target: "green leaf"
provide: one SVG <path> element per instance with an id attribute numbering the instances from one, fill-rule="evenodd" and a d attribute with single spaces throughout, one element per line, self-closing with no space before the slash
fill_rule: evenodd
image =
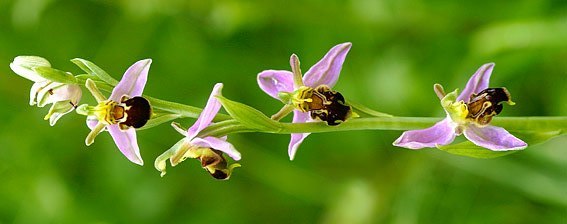
<path id="1" fill-rule="evenodd" d="M 216 96 L 219 100 L 223 106 L 232 117 L 238 121 L 243 125 L 250 128 L 268 132 L 274 132 L 279 130 L 282 128 L 280 123 L 269 118 L 261 112 L 247 105 L 238 102 L 232 101 L 227 99 L 222 96 Z"/>
<path id="2" fill-rule="evenodd" d="M 71 60 L 71 61 L 84 71 L 91 75 L 97 76 L 101 80 L 113 86 L 117 85 L 118 81 L 110 76 L 109 74 L 93 63 L 87 60 L 79 58 L 76 58 Z"/>
<path id="3" fill-rule="evenodd" d="M 491 158 L 495 158 L 511 154 L 522 150 L 502 151 L 492 151 L 486 148 L 480 147 L 469 141 L 465 141 L 459 143 L 438 147 L 439 150 L 445 151 L 452 154 L 470 157 L 475 158 L 487 159 Z"/>
<path id="4" fill-rule="evenodd" d="M 78 82 L 77 78 L 76 78 L 72 75 L 63 71 L 59 70 L 49 67 L 43 66 L 39 66 L 41 67 L 33 67 L 32 70 L 36 72 L 39 76 L 45 79 L 55 82 L 67 84 L 77 84 Z"/>
<path id="5" fill-rule="evenodd" d="M 480 147 L 469 141 L 465 141 L 459 143 L 443 146 L 438 147 L 440 150 L 448 152 L 452 154 L 476 158 L 481 158 L 486 159 L 491 158 L 495 158 L 507 155 L 518 152 L 523 150 L 501 151 L 492 151 L 486 148 Z M 515 132 L 514 135 L 527 143 L 529 147 L 537 144 L 542 143 L 554 137 L 564 134 L 560 129 L 555 131 L 539 132 L 528 131 L 522 132 Z"/>

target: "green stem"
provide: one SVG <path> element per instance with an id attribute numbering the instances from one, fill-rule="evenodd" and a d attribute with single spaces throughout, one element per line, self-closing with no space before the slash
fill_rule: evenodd
<path id="1" fill-rule="evenodd" d="M 531 130 L 536 131 L 560 131 L 564 133 L 567 132 L 567 116 L 546 116 L 538 117 L 532 116 L 534 117 L 503 117 L 495 118 L 491 123 L 492 125 L 504 127 L 508 130 L 513 131 L 527 131 Z"/>
<path id="2" fill-rule="evenodd" d="M 324 122 L 294 123 L 284 123 L 282 129 L 278 133 L 282 134 L 297 133 L 303 133 L 310 132 L 308 133 L 329 132 L 341 131 L 362 130 L 405 130 L 426 128 L 443 119 L 444 118 L 412 117 L 394 117 L 392 118 L 361 118 L 353 119 L 336 126 L 329 126 Z"/>
<path id="3" fill-rule="evenodd" d="M 281 123 L 282 127 L 280 130 L 272 132 L 268 131 L 254 130 L 237 123 L 232 123 L 226 126 L 212 126 L 204 130 L 201 134 L 203 136 L 223 136 L 234 133 L 251 132 L 261 132 L 279 134 L 304 133 L 314 133 L 344 131 L 367 130 L 400 130 L 398 131 L 426 128 L 445 118 L 437 117 L 394 117 L 392 118 L 361 118 L 353 119 L 336 126 L 329 126 L 322 122 L 296 123 Z M 500 126 L 512 131 L 556 131 L 567 132 L 567 116 L 561 116 L 559 117 L 505 117 L 495 118 L 492 124 L 496 126 Z"/>
<path id="4" fill-rule="evenodd" d="M 292 123 L 286 123 L 282 124 L 284 128 L 276 133 L 284 134 L 310 132 L 310 133 L 325 132 L 359 130 L 407 130 L 427 128 L 444 118 L 426 117 L 394 117 L 392 118 L 363 118 L 353 119 L 336 126 L 327 126 L 324 122 L 301 123 L 294 124 Z M 567 117 L 502 117 L 495 118 L 492 124 L 496 126 L 501 126 L 509 130 L 516 131 L 555 131 L 559 130 L 565 132 L 567 128 Z"/>
<path id="5" fill-rule="evenodd" d="M 219 122 L 208 127 L 199 134 L 201 136 L 224 136 L 232 133 L 251 132 L 259 132 L 279 134 L 302 133 L 311 133 L 345 131 L 362 130 L 406 130 L 426 128 L 445 118 L 433 117 L 382 117 L 360 118 L 353 119 L 336 126 L 329 126 L 322 122 L 296 123 L 281 123 L 281 128 L 276 131 L 264 131 L 249 128 L 241 124 L 228 115 L 219 113 L 215 118 L 215 122 Z M 567 116 L 561 116 L 551 117 L 500 117 L 496 118 L 492 121 L 492 125 L 503 127 L 511 131 L 559 131 L 565 134 L 567 127 Z M 203 109 L 147 96 L 143 96 L 149 100 L 154 108 L 184 117 L 197 118 Z M 102 86 L 101 90 L 111 92 L 113 89 Z M 360 108 L 367 108 L 360 105 L 356 105 Z M 299 67 L 297 62 L 295 68 Z M 388 115 L 380 113 L 383 116 Z M 85 85 L 84 82 L 79 84 Z"/>

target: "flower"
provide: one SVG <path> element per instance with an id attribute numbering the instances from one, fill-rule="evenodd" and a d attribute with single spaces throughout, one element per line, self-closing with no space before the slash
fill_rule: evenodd
<path id="1" fill-rule="evenodd" d="M 166 175 L 166 160 L 169 159 L 172 166 L 175 166 L 187 158 L 194 158 L 199 160 L 203 168 L 209 172 L 214 178 L 224 180 L 229 178 L 233 169 L 241 165 L 237 163 L 229 165 L 226 159 L 222 154 L 225 153 L 232 158 L 237 161 L 241 159 L 241 154 L 236 150 L 232 144 L 227 141 L 227 137 L 216 137 L 212 136 L 198 137 L 198 134 L 204 129 L 211 125 L 214 118 L 221 108 L 221 102 L 215 97 L 221 95 L 223 84 L 218 82 L 214 87 L 211 93 L 207 103 L 194 125 L 187 130 L 182 129 L 177 123 L 172 123 L 173 128 L 184 136 L 186 136 L 157 158 L 154 164 L 156 169 L 161 172 L 161 176 Z"/>
<path id="2" fill-rule="evenodd" d="M 87 124 L 91 130 L 85 141 L 87 146 L 91 145 L 98 134 L 106 129 L 110 134 L 120 151 L 132 162 L 143 166 L 143 162 L 137 141 L 135 128 L 139 128 L 146 124 L 152 114 L 152 110 L 148 101 L 141 96 L 147 80 L 148 73 L 151 63 L 151 59 L 145 59 L 137 62 L 130 66 L 120 81 L 113 90 L 111 96 L 107 99 L 101 94 L 92 80 L 88 79 L 85 84 L 99 103 L 95 106 L 82 105 L 77 108 L 77 112 L 87 116 Z"/>
<path id="3" fill-rule="evenodd" d="M 434 88 L 448 117 L 428 129 L 405 131 L 392 145 L 413 149 L 420 149 L 426 147 L 436 147 L 449 144 L 454 140 L 455 136 L 464 133 L 465 137 L 476 145 L 495 151 L 521 150 L 527 147 L 526 143 L 512 135 L 503 128 L 489 125 L 492 117 L 500 113 L 503 107 L 501 102 L 506 102 L 511 105 L 514 105 L 506 88 L 488 88 L 490 76 L 494 67 L 494 63 L 488 63 L 480 67 L 468 82 L 462 93 L 457 96 L 458 89 L 446 95 L 445 94 L 441 85 L 436 84 Z"/>
<path id="4" fill-rule="evenodd" d="M 347 42 L 335 46 L 318 62 L 307 71 L 302 78 L 298 58 L 295 54 L 291 55 L 290 61 L 292 72 L 280 70 L 266 70 L 259 73 L 257 78 L 260 88 L 266 93 L 272 97 L 282 101 L 295 107 L 293 118 L 293 123 L 299 123 L 310 122 L 316 119 L 326 121 L 330 125 L 336 125 L 350 117 L 352 114 L 350 106 L 346 105 L 344 98 L 340 93 L 331 90 L 338 80 L 342 65 L 352 44 Z M 295 133 L 291 135 L 291 140 L 288 149 L 290 160 L 293 160 L 299 146 L 310 133 Z"/>
<path id="5" fill-rule="evenodd" d="M 10 65 L 10 68 L 17 74 L 31 81 L 35 82 L 31 88 L 30 93 L 30 106 L 36 105 L 39 107 L 43 107 L 48 104 L 52 104 L 52 105 L 48 113 L 44 118 L 45 120 L 49 120 L 51 126 L 55 125 L 59 118 L 75 109 L 82 96 L 82 92 L 80 86 L 75 84 L 67 84 L 51 81 L 43 78 L 35 69 L 44 67 L 51 68 L 51 64 L 44 58 L 33 56 L 17 56 Z"/>

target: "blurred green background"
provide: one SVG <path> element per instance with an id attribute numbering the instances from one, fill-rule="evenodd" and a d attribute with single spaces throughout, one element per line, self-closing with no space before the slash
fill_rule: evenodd
<path id="1" fill-rule="evenodd" d="M 287 156 L 288 135 L 238 134 L 229 137 L 243 155 L 242 164 L 229 181 L 215 181 L 193 159 L 171 168 L 163 179 L 153 167 L 153 160 L 182 137 L 168 125 L 138 132 L 139 142 L 146 165 L 140 168 L 120 154 L 108 134 L 99 135 L 94 145 L 87 148 L 83 141 L 89 131 L 82 117 L 73 113 L 62 118 L 54 128 L 42 119 L 49 109 L 30 107 L 28 101 L 30 82 L 14 74 L 8 66 L 16 55 L 35 55 L 46 57 L 56 68 L 77 73 L 81 71 L 68 60 L 77 57 L 91 60 L 118 79 L 133 62 L 145 58 L 154 59 L 145 94 L 200 107 L 204 105 L 214 83 L 224 82 L 224 96 L 256 107 L 268 114 L 276 112 L 282 105 L 257 89 L 256 74 L 265 69 L 289 69 L 288 59 L 291 53 L 299 54 L 304 72 L 336 44 L 349 41 L 353 43 L 336 89 L 348 98 L 382 111 L 401 116 L 444 116 L 431 87 L 435 82 L 442 83 L 447 89 L 462 88 L 469 77 L 483 63 L 496 62 L 491 86 L 507 86 L 517 105 L 505 108 L 501 116 L 567 116 L 567 2 L 534 0 L 500 1 L 399 0 L 301 1 L 247 1 L 225 0 L 214 1 L 104 0 L 77 1 L 71 0 L 0 0 L 0 116 L 0 223 L 393 223 L 567 223 L 567 137 L 563 136 L 503 158 L 483 160 L 454 156 L 434 149 L 417 151 L 395 148 L 391 144 L 401 131 L 362 131 L 311 135 L 303 144 L 292 163 Z M 93 98 L 85 91 L 82 103 L 94 103 Z M 187 126 L 194 121 L 186 118 L 182 123 Z"/>

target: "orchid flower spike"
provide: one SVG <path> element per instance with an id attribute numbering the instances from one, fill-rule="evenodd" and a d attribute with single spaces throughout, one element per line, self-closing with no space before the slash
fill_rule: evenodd
<path id="1" fill-rule="evenodd" d="M 17 74 L 25 78 L 34 82 L 34 83 L 30 91 L 30 106 L 36 105 L 39 107 L 43 107 L 48 104 L 52 104 L 52 105 L 48 113 L 43 119 L 48 120 L 51 126 L 55 125 L 59 118 L 75 109 L 81 98 L 82 94 L 80 86 L 76 84 L 65 84 L 48 80 L 39 75 L 36 69 L 39 68 L 51 68 L 51 64 L 46 59 L 35 56 L 17 56 L 10 65 L 10 68 Z"/>
<path id="2" fill-rule="evenodd" d="M 148 100 L 142 97 L 142 93 L 146 83 L 151 62 L 151 58 L 135 62 L 125 73 L 123 77 L 113 90 L 111 95 L 107 100 L 98 89 L 93 81 L 89 79 L 86 82 L 86 86 L 98 102 L 96 106 L 81 105 L 77 109 L 77 113 L 87 115 L 87 124 L 91 130 L 85 141 L 86 145 L 91 145 L 98 134 L 105 130 L 109 132 L 120 151 L 132 162 L 143 166 L 143 162 L 137 141 L 135 128 L 139 128 L 145 125 L 152 115 L 152 109 Z"/>
<path id="3" fill-rule="evenodd" d="M 446 145 L 451 143 L 457 135 L 464 133 L 465 137 L 476 145 L 495 151 L 521 150 L 527 147 L 526 143 L 512 135 L 503 128 L 489 125 L 492 118 L 501 112 L 503 108 L 502 102 L 506 102 L 510 105 L 514 105 L 510 95 L 506 88 L 489 88 L 489 80 L 495 63 L 488 63 L 480 67 L 468 82 L 462 93 L 458 95 L 458 89 L 445 95 L 442 86 L 438 84 L 434 85 L 434 89 L 436 93 L 441 100 L 441 103 L 448 117 L 428 129 L 405 131 L 393 144 L 394 146 L 403 147 L 411 149 L 420 149 L 426 147 L 436 147 Z"/>
<path id="4" fill-rule="evenodd" d="M 266 70 L 259 73 L 257 79 L 259 85 L 262 90 L 270 96 L 283 102 L 287 105 L 283 109 L 271 118 L 278 120 L 293 110 L 293 123 L 303 123 L 318 120 L 326 121 L 328 125 L 337 125 L 353 116 L 351 107 L 347 105 L 343 96 L 338 92 L 331 90 L 338 80 L 341 69 L 346 56 L 350 49 L 352 44 L 347 42 L 335 46 L 318 62 L 307 71 L 302 78 L 299 59 L 295 54 L 292 54 L 290 59 L 291 71 L 279 70 Z M 310 133 L 295 133 L 291 135 L 291 140 L 288 149 L 290 160 L 293 160 L 299 146 Z"/>
<path id="5" fill-rule="evenodd" d="M 227 160 L 223 154 L 225 153 L 236 161 L 241 160 L 241 154 L 236 150 L 232 144 L 228 142 L 226 136 L 222 137 L 206 136 L 202 137 L 198 135 L 201 131 L 211 125 L 214 118 L 221 108 L 221 104 L 215 96 L 220 96 L 223 84 L 218 82 L 214 87 L 206 105 L 194 125 L 187 130 L 183 130 L 178 123 L 172 123 L 173 128 L 186 137 L 179 141 L 156 159 L 154 164 L 156 169 L 161 172 L 161 176 L 166 175 L 166 162 L 169 158 L 171 166 L 175 166 L 187 158 L 194 158 L 200 161 L 203 168 L 211 174 L 215 179 L 224 180 L 230 178 L 233 169 L 241 166 L 238 163 L 228 164 Z"/>

